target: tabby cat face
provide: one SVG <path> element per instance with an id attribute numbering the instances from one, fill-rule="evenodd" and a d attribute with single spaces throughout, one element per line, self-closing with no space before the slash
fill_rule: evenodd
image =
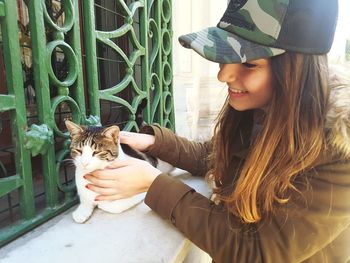
<path id="1" fill-rule="evenodd" d="M 67 120 L 65 123 L 71 137 L 71 143 L 70 148 L 72 157 L 76 166 L 85 170 L 89 170 L 91 171 L 99 169 L 104 169 L 109 163 L 117 158 L 118 154 L 118 148 L 119 128 L 116 126 L 107 127 L 107 128 L 93 126 L 89 127 L 81 126 Z"/>

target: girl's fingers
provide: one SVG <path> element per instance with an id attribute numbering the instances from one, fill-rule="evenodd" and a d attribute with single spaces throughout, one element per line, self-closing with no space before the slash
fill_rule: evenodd
<path id="1" fill-rule="evenodd" d="M 126 132 L 124 131 L 120 133 L 120 142 L 128 145 L 135 149 L 142 151 L 146 149 L 155 142 L 155 138 L 154 135 L 145 134 L 130 132 Z"/>
<path id="2" fill-rule="evenodd" d="M 135 132 L 121 131 L 120 130 L 120 134 L 119 132 L 120 136 L 129 137 L 133 135 L 134 133 Z"/>
<path id="3" fill-rule="evenodd" d="M 104 169 L 106 170 L 97 170 L 85 175 L 85 178 L 90 181 L 91 181 L 91 177 L 96 178 L 94 179 L 109 180 L 115 180 L 115 173 L 114 173 L 108 169 Z"/>
<path id="4" fill-rule="evenodd" d="M 89 185 L 86 185 L 86 188 L 98 194 L 105 196 L 110 196 L 118 194 L 116 190 L 117 189 L 111 188 L 107 188 L 99 187 L 91 184 L 87 184 Z"/>
<path id="5" fill-rule="evenodd" d="M 120 142 L 123 143 L 128 144 L 132 143 L 134 139 L 132 138 L 135 138 L 135 133 L 131 132 L 121 131 L 119 135 L 120 135 Z"/>
<path id="6" fill-rule="evenodd" d="M 96 177 L 92 175 L 86 175 L 83 177 L 94 185 L 99 187 L 106 188 L 110 187 L 114 185 L 115 180 L 107 179 L 99 179 Z"/>

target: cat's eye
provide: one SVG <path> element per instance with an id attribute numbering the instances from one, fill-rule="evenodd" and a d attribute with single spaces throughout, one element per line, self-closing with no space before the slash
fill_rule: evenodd
<path id="1" fill-rule="evenodd" d="M 100 152 L 97 156 L 99 159 L 104 160 L 108 159 L 108 153 L 106 152 Z"/>
<path id="2" fill-rule="evenodd" d="M 113 156 L 114 154 L 111 150 L 107 150 L 108 153 Z"/>
<path id="3" fill-rule="evenodd" d="M 72 149 L 72 152 L 74 152 L 78 154 L 82 154 L 82 150 L 78 149 Z"/>
<path id="4" fill-rule="evenodd" d="M 243 62 L 243 66 L 247 68 L 253 68 L 257 66 L 256 64 L 252 64 L 252 63 L 245 62 L 244 64 Z"/>
<path id="5" fill-rule="evenodd" d="M 99 156 L 100 157 L 107 154 L 105 151 L 93 151 L 92 155 L 95 156 Z"/>

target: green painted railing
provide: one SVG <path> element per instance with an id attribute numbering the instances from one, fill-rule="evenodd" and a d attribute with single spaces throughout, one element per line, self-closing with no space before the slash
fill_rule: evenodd
<path id="1" fill-rule="evenodd" d="M 89 72 L 98 72 L 97 67 L 97 59 L 96 42 L 100 42 L 116 51 L 120 56 L 126 66 L 125 71 L 125 75 L 122 81 L 113 87 L 103 87 L 103 89 L 98 89 L 99 85 L 98 75 L 94 74 L 88 74 L 87 79 L 91 109 L 91 115 L 100 116 L 100 100 L 105 100 L 121 104 L 129 111 L 130 115 L 126 130 L 136 128 L 135 115 L 137 107 L 144 97 L 149 101 L 143 118 L 149 123 L 156 123 L 174 129 L 174 121 L 172 89 L 172 49 L 171 0 L 155 1 L 156 0 L 143 1 L 134 1 L 128 6 L 123 0 L 115 1 L 119 11 L 124 18 L 125 23 L 121 27 L 109 32 L 104 32 L 96 30 L 94 15 L 94 3 L 91 1 L 83 1 L 84 19 L 84 32 L 86 48 L 86 67 Z M 118 38 L 125 37 L 125 35 L 132 44 L 134 50 L 129 57 L 112 40 Z M 129 103 L 117 95 L 127 87 L 131 88 L 135 94 L 133 101 Z M 137 59 L 141 59 L 141 80 L 142 86 L 137 86 L 134 76 L 134 70 Z M 133 24 L 135 15 L 138 11 L 139 18 L 139 39 L 137 36 Z"/>
<path id="2" fill-rule="evenodd" d="M 62 170 L 69 156 L 69 140 L 61 118 L 57 117 L 58 112 L 82 124 L 100 124 L 104 114 L 103 103 L 108 102 L 116 104 L 126 117 L 124 130 L 138 130 L 135 113 L 140 103 L 146 98 L 147 104 L 143 112 L 144 121 L 175 129 L 172 82 L 172 49 L 171 0 L 113 1 L 119 17 L 119 24 L 113 30 L 101 31 L 96 26 L 96 5 L 94 1 L 62 0 L 60 2 L 64 15 L 63 24 L 57 23 L 48 10 L 48 0 L 29 0 L 25 2 L 28 9 L 32 59 L 33 83 L 35 94 L 37 121 L 28 121 L 28 116 L 21 61 L 22 61 L 17 22 L 17 6 L 15 0 L 0 0 L 0 15 L 2 50 L 5 67 L 7 92 L 0 95 L 0 113 L 8 113 L 11 125 L 12 147 L 15 171 L 11 174 L 3 163 L 0 154 L 0 200 L 0 215 L 7 212 L 1 206 L 8 200 L 10 195 L 18 192 L 19 215 L 8 224 L 0 227 L 0 247 L 17 237 L 69 208 L 77 202 L 74 184 L 72 178 L 73 170 L 69 171 L 69 178 L 62 179 Z M 117 54 L 121 68 L 125 71 L 120 81 L 112 86 L 102 86 L 100 78 L 98 46 L 110 49 Z M 65 76 L 58 76 L 53 63 L 59 53 L 66 62 L 67 67 Z M 42 194 L 38 195 L 33 166 L 39 164 L 42 181 Z M 130 48 L 127 52 L 119 44 L 118 39 L 123 39 Z M 0 114 L 0 135 L 8 129 L 2 125 Z M 122 95 L 126 90 L 133 95 L 128 99 Z M 16 206 L 9 201 L 7 210 L 11 210 Z M 38 196 L 44 199 L 39 205 Z"/>

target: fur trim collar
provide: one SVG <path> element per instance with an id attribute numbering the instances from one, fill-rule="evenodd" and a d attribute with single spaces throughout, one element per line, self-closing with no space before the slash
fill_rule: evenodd
<path id="1" fill-rule="evenodd" d="M 331 88 L 329 109 L 327 113 L 326 126 L 328 131 L 327 140 L 329 145 L 332 149 L 346 158 L 350 158 L 350 86 L 339 85 L 339 86 Z"/>

